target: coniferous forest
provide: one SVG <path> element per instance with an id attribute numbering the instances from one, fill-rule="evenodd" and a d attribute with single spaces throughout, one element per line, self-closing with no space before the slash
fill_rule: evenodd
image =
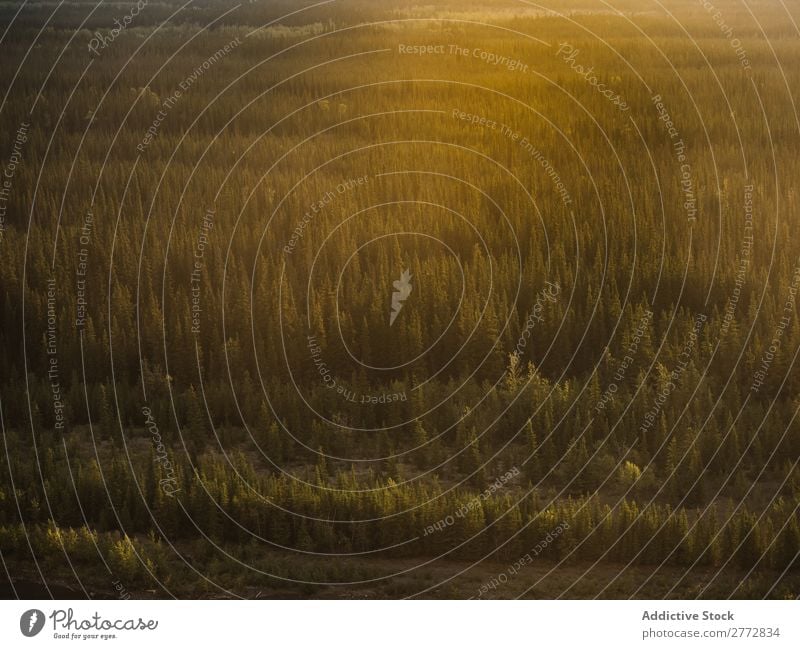
<path id="1" fill-rule="evenodd" d="M 295 598 L 797 598 L 800 594 L 800 298 L 800 8 L 777 1 L 442 0 L 421 4 L 408 0 L 121 2 L 0 3 L 0 429 L 0 591 L 6 597 Z"/>

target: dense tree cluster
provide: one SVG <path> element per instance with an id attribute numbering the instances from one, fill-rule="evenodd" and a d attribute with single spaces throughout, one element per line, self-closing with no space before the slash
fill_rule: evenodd
<path id="1" fill-rule="evenodd" d="M 773 62 L 798 60 L 800 44 L 769 11 L 762 23 L 776 41 L 759 38 L 742 9 L 723 3 L 753 66 L 748 72 L 709 16 L 679 4 L 680 25 L 658 14 L 586 14 L 582 3 L 568 3 L 580 20 L 523 13 L 516 18 L 420 20 L 415 4 L 397 1 L 383 9 L 365 2 L 306 11 L 253 31 L 289 10 L 276 1 L 228 16 L 212 1 L 163 25 L 160 5 L 95 56 L 85 46 L 112 18 L 107 7 L 82 25 L 84 5 L 68 6 L 31 47 L 41 15 L 27 10 L 3 44 L 1 157 L 13 150 L 22 124 L 29 124 L 7 194 L 0 247 L 0 390 L 4 440 L 0 487 L 0 545 L 4 557 L 61 553 L 88 561 L 95 548 L 115 574 L 142 588 L 171 571 L 170 544 L 202 541 L 208 557 L 255 542 L 271 550 L 375 556 L 515 559 L 563 520 L 571 526 L 546 551 L 556 560 L 796 571 L 800 549 L 800 438 L 796 357 L 800 344 L 800 242 L 797 238 L 800 125 L 791 103 L 800 70 Z M 630 108 L 622 112 L 555 53 L 564 41 Z M 414 287 L 391 322 L 392 292 L 406 270 Z M 423 531 L 477 497 L 479 504 L 434 535 Z M 443 44 L 442 54 L 406 56 L 401 44 Z M 492 63 L 480 51 L 527 64 L 527 73 Z M 480 496 L 512 467 L 520 474 L 486 497 Z M 688 46 L 683 26 L 697 38 Z"/>

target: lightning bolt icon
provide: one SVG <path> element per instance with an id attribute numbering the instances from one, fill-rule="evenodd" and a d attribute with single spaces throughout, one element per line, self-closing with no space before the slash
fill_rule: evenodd
<path id="1" fill-rule="evenodd" d="M 390 314 L 390 326 L 393 324 L 403 305 L 402 303 L 408 298 L 412 290 L 411 279 L 412 276 L 408 270 L 404 270 L 401 274 L 400 279 L 393 282 L 395 290 L 392 295 L 392 308 Z"/>
<path id="2" fill-rule="evenodd" d="M 31 613 L 29 621 L 29 632 L 32 631 L 35 625 L 38 620 L 38 615 L 35 611 Z"/>

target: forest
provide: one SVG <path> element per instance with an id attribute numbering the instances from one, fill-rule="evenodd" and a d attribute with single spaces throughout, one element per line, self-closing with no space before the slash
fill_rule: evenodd
<path id="1" fill-rule="evenodd" d="M 0 3 L 0 428 L 0 592 L 17 597 L 16 583 L 34 583 L 46 598 L 60 587 L 79 597 L 220 598 L 797 598 L 800 594 L 800 303 L 800 31 L 800 9 L 781 2 L 556 0 L 545 5 L 521 0 L 288 1 L 96 2 Z"/>

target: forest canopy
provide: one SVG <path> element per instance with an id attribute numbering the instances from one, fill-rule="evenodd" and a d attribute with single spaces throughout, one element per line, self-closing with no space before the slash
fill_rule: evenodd
<path id="1" fill-rule="evenodd" d="M 118 597 L 118 583 L 139 596 L 510 597 L 797 597 L 800 593 L 799 353 L 800 223 L 799 13 L 783 3 L 679 0 L 668 3 L 558 1 L 551 6 L 521 1 L 296 3 L 285 0 L 180 3 L 141 2 L 0 4 L 0 120 L 0 423 L 0 549 L 8 578 L 56 583 L 95 597 Z M 483 585 L 517 563 L 524 568 L 502 588 Z"/>

